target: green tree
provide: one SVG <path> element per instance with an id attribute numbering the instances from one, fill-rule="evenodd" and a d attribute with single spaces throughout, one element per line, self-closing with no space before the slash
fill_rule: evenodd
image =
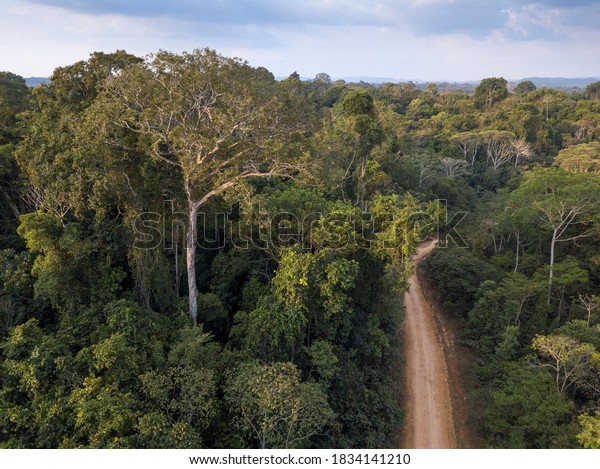
<path id="1" fill-rule="evenodd" d="M 600 191 L 600 181 L 592 175 L 571 173 L 557 169 L 538 169 L 528 174 L 520 187 L 511 194 L 511 199 L 507 210 L 512 211 L 523 219 L 537 222 L 539 227 L 550 234 L 550 254 L 548 280 L 548 302 L 550 301 L 556 256 L 556 247 L 557 243 L 573 242 L 590 237 L 595 231 L 596 218 L 600 210 L 598 202 L 598 195 Z"/>
<path id="2" fill-rule="evenodd" d="M 11 249 L 0 251 L 0 316 L 2 319 L 0 322 L 0 337 L 4 337 L 10 329 L 24 321 L 29 315 L 35 311 L 37 306 L 33 300 L 33 288 L 34 280 L 30 273 L 34 257 L 27 251 L 17 253 Z"/>
<path id="3" fill-rule="evenodd" d="M 291 174 L 296 166 L 290 156 L 297 156 L 297 147 L 291 140 L 300 135 L 302 128 L 292 117 L 293 101 L 289 95 L 282 94 L 272 74 L 262 68 L 254 68 L 239 60 L 226 58 L 207 48 L 180 55 L 160 52 L 146 62 L 134 65 L 112 80 L 108 86 L 104 104 L 114 123 L 145 136 L 148 140 L 150 154 L 180 175 L 187 213 L 186 240 L 186 257 L 190 319 L 197 321 L 196 251 L 198 240 L 198 210 L 214 197 L 238 186 L 248 178 Z"/>
<path id="4" fill-rule="evenodd" d="M 600 101 L 600 81 L 599 81 L 592 83 L 587 86 L 584 93 L 587 98 L 594 101 Z"/>
<path id="5" fill-rule="evenodd" d="M 22 182 L 14 154 L 15 148 L 22 137 L 24 126 L 19 120 L 18 116 L 34 107 L 31 98 L 31 94 L 23 78 L 8 72 L 0 72 L 0 220 L 4 220 L 0 228 L 0 246 L 15 247 L 14 238 L 14 233 L 19 215 L 26 211 L 26 204 L 23 199 Z"/>
<path id="6" fill-rule="evenodd" d="M 313 370 L 324 383 L 329 384 L 331 380 L 339 369 L 338 365 L 339 361 L 338 357 L 335 355 L 333 345 L 328 341 L 319 339 L 314 341 L 308 349 L 307 351 L 312 365 L 311 374 Z"/>
<path id="7" fill-rule="evenodd" d="M 479 134 L 476 132 L 462 132 L 452 136 L 450 140 L 458 146 L 463 154 L 466 161 L 469 162 L 471 169 L 473 167 L 477 158 L 478 152 L 481 145 L 481 140 Z"/>
<path id="8" fill-rule="evenodd" d="M 510 322 L 512 312 L 496 283 L 492 281 L 484 281 L 481 285 L 478 294 L 478 298 L 472 310 L 469 311 L 468 318 L 464 331 L 464 335 L 467 344 L 482 354 L 492 355 L 503 340 L 505 331 Z"/>
<path id="9" fill-rule="evenodd" d="M 595 318 L 596 314 L 600 309 L 600 295 L 584 295 L 579 293 L 575 301 L 575 305 L 586 313 L 586 323 L 587 327 L 590 327 L 592 319 Z"/>
<path id="10" fill-rule="evenodd" d="M 39 448 L 58 447 L 73 430 L 72 421 L 72 408 L 69 402 L 69 390 L 79 385 L 79 378 L 75 370 L 75 364 L 67 343 L 59 337 L 45 333 L 41 328 L 37 319 L 32 319 L 10 330 L 7 340 L 0 343 L 3 355 L 0 371 L 3 387 L 0 393 L 0 443 L 3 447 Z"/>
<path id="11" fill-rule="evenodd" d="M 10 139 L 15 137 L 17 114 L 31 108 L 30 91 L 27 86 L 24 78 L 9 72 L 0 72 L 0 144 L 4 144 Z"/>
<path id="12" fill-rule="evenodd" d="M 510 107 L 510 108 L 502 113 L 502 119 L 508 119 L 508 122 L 501 124 L 502 128 L 509 130 L 515 134 L 517 138 L 537 149 L 542 148 L 542 142 L 538 141 L 544 128 L 543 119 L 539 109 L 533 103 L 525 102 Z"/>
<path id="13" fill-rule="evenodd" d="M 495 78 L 484 78 L 475 89 L 473 99 L 477 107 L 487 112 L 491 111 L 492 107 L 497 103 L 507 98 L 508 97 L 507 82 L 504 78 Z"/>
<path id="14" fill-rule="evenodd" d="M 412 266 L 410 262 L 410 257 L 413 253 L 418 242 L 426 235 L 430 235 L 439 221 L 435 215 L 436 204 L 432 203 L 426 210 L 422 210 L 418 203 L 410 193 L 401 198 L 393 195 L 377 197 L 373 202 L 372 213 L 374 218 L 375 236 L 373 246 L 377 254 L 388 261 L 391 268 L 399 273 L 398 280 L 402 283 L 412 272 Z"/>
<path id="15" fill-rule="evenodd" d="M 234 326 L 231 332 L 232 338 L 238 340 L 244 349 L 252 352 L 252 355 L 270 361 L 280 359 L 293 359 L 305 335 L 305 327 L 307 323 L 306 313 L 298 304 L 287 304 L 269 295 L 260 298 L 252 311 L 248 312 L 240 311 L 236 313 Z"/>
<path id="16" fill-rule="evenodd" d="M 485 416 L 483 430 L 489 446 L 497 448 L 564 448 L 573 447 L 576 430 L 572 422 L 573 403 L 563 395 L 557 395 L 551 379 L 547 373 L 514 363 L 501 375 L 501 379 L 496 382 L 496 388 L 491 393 L 491 401 L 484 412 Z"/>
<path id="17" fill-rule="evenodd" d="M 546 362 L 541 366 L 547 366 L 552 370 L 555 376 L 556 389 L 559 394 L 563 394 L 573 385 L 582 379 L 589 371 L 596 352 L 594 347 L 589 344 L 581 343 L 569 337 L 557 335 L 555 336 L 542 336 L 538 335 L 533 339 L 532 346 L 533 350 Z"/>
<path id="18" fill-rule="evenodd" d="M 327 398 L 320 385 L 311 382 L 301 383 L 298 368 L 291 363 L 275 363 L 268 365 L 246 364 L 239 368 L 229 381 L 226 388 L 226 398 L 241 430 L 252 438 L 260 448 L 290 448 L 307 446 L 310 438 L 323 433 L 334 424 L 334 414 L 327 402 Z"/>
<path id="19" fill-rule="evenodd" d="M 440 294 L 441 299 L 445 306 L 459 314 L 466 315 L 473 307 L 480 284 L 486 280 L 498 280 L 499 274 L 493 266 L 474 256 L 469 251 L 462 249 L 437 249 L 422 263 L 428 278 L 434 282 Z"/>
<path id="20" fill-rule="evenodd" d="M 574 296 L 576 292 L 584 288 L 589 282 L 589 274 L 587 270 L 583 269 L 579 262 L 571 257 L 569 257 L 564 260 L 557 262 L 554 266 L 554 271 L 552 291 L 556 293 L 559 299 L 557 311 L 557 320 L 560 322 L 563 309 L 567 306 L 567 298 Z M 540 282 L 543 277 L 547 277 L 549 268 L 547 267 L 542 269 L 537 274 L 541 273 Z"/>
<path id="21" fill-rule="evenodd" d="M 594 415 L 585 414 L 580 416 L 578 420 L 581 426 L 581 431 L 578 433 L 577 438 L 584 448 L 595 449 L 600 449 L 600 411 L 597 410 Z"/>
<path id="22" fill-rule="evenodd" d="M 98 100 L 109 81 L 140 59 L 123 51 L 110 54 L 93 53 L 88 60 L 55 69 L 49 84 L 37 87 L 32 91 L 38 108 L 23 115 L 23 139 L 16 148 L 15 155 L 22 173 L 23 198 L 27 203 L 28 210 L 34 209 L 46 212 L 67 222 L 80 221 L 95 225 L 96 232 L 102 237 L 121 241 L 110 243 L 113 258 L 118 258 L 122 266 L 128 266 L 132 268 L 137 298 L 149 310 L 151 306 L 163 309 L 174 301 L 175 292 L 172 286 L 168 250 L 139 249 L 141 242 L 135 243 L 133 238 L 140 238 L 140 225 L 153 216 L 149 213 L 164 211 L 164 199 L 177 199 L 181 196 L 174 187 L 175 176 L 161 170 L 156 162 L 147 158 L 139 136 L 111 125 L 104 108 L 98 104 Z M 175 236 L 179 243 L 174 249 L 177 254 L 181 241 Z M 118 245 L 120 249 L 130 252 L 114 252 Z M 165 221 L 166 227 L 171 220 Z"/>
<path id="23" fill-rule="evenodd" d="M 215 397 L 216 387 L 214 372 L 210 370 L 179 366 L 171 367 L 164 371 L 150 371 L 140 376 L 141 384 L 141 389 L 152 411 L 147 413 L 139 423 L 140 434 L 163 447 L 175 446 L 192 448 L 201 445 L 201 435 L 205 434 L 216 413 L 216 401 Z"/>
<path id="24" fill-rule="evenodd" d="M 376 117 L 373 97 L 368 92 L 361 90 L 348 92 L 344 97 L 341 104 L 343 111 L 349 119 L 352 131 L 356 134 L 356 145 L 355 149 L 357 186 L 356 195 L 356 205 L 360 207 L 364 212 L 367 209 L 366 192 L 368 162 L 370 154 L 374 146 L 380 143 L 383 139 L 383 132 L 377 121 Z"/>
<path id="25" fill-rule="evenodd" d="M 134 414 L 135 404 L 132 394 L 121 390 L 114 384 L 108 385 L 103 382 L 102 378 L 89 377 L 84 380 L 83 385 L 72 392 L 69 398 L 69 404 L 73 407 L 75 415 L 75 426 L 73 434 L 62 442 L 63 447 L 72 448 L 76 447 L 93 448 L 124 448 L 129 445 L 128 438 L 134 431 L 135 418 Z"/>
<path id="26" fill-rule="evenodd" d="M 526 94 L 535 91 L 537 88 L 533 82 L 529 80 L 525 80 L 518 83 L 513 90 L 514 93 L 519 94 Z"/>
<path id="27" fill-rule="evenodd" d="M 566 142 L 571 143 L 582 143 L 594 141 L 597 141 L 600 134 L 600 119 L 599 115 L 600 109 L 600 102 L 596 101 L 580 100 L 577 104 L 576 109 L 573 115 L 569 117 L 574 121 L 574 128 Z M 572 142 L 572 137 L 574 137 L 575 142 Z"/>
<path id="28" fill-rule="evenodd" d="M 64 224 L 61 219 L 44 212 L 39 211 L 22 216 L 18 232 L 25 240 L 30 251 L 37 254 L 31 272 L 36 279 L 34 287 L 36 296 L 50 301 L 55 308 L 62 312 L 73 314 L 79 307 L 96 302 L 107 302 L 114 298 L 115 293 L 120 289 L 120 283 L 123 278 L 123 271 L 112 265 L 110 254 L 91 232 L 75 222 Z"/>
<path id="29" fill-rule="evenodd" d="M 125 169 L 131 166 L 134 142 L 123 139 L 116 133 L 110 134 L 110 139 L 117 142 L 118 151 L 107 152 L 103 141 L 98 136 L 105 128 L 103 116 L 90 109 L 107 82 L 132 64 L 142 60 L 123 51 L 118 51 L 112 54 L 93 53 L 88 61 L 82 61 L 70 66 L 57 68 L 52 75 L 50 84 L 38 87 L 32 92 L 40 110 L 27 114 L 27 131 L 15 154 L 20 168 L 27 177 L 28 198 L 35 209 L 43 210 L 60 217 L 73 212 L 80 216 L 91 210 L 107 210 L 107 205 L 116 204 L 115 199 L 124 194 L 131 194 L 131 184 L 127 184 L 125 175 L 136 172 Z"/>
<path id="30" fill-rule="evenodd" d="M 512 302 L 513 315 L 512 322 L 518 326 L 521 322 L 521 317 L 524 311 L 526 303 L 537 297 L 543 290 L 544 284 L 539 281 L 535 276 L 531 279 L 518 272 L 512 272 L 505 277 L 501 283 L 502 294 Z"/>
<path id="31" fill-rule="evenodd" d="M 600 142 L 591 142 L 570 146 L 561 150 L 555 159 L 553 163 L 566 171 L 577 173 L 589 173 L 600 174 Z"/>

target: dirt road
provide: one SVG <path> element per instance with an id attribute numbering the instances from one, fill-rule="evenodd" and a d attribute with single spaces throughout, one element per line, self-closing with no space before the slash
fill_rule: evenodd
<path id="1" fill-rule="evenodd" d="M 405 404 L 406 414 L 401 446 L 405 448 L 456 448 L 457 444 L 453 421 L 448 372 L 445 359 L 441 332 L 433 309 L 424 294 L 423 285 L 417 273 L 409 279 L 409 290 L 405 296 L 406 317 L 404 326 L 406 399 Z M 427 242 L 420 245 L 414 260 L 416 266 L 428 255 L 435 246 L 433 242 Z"/>

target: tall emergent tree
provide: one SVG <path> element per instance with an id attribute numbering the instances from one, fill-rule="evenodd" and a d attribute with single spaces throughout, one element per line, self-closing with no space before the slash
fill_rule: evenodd
<path id="1" fill-rule="evenodd" d="M 19 186 L 17 165 L 13 154 L 15 146 L 21 138 L 19 126 L 17 122 L 17 115 L 32 107 L 31 95 L 24 79 L 17 75 L 7 72 L 0 72 L 0 219 L 4 221 L 8 219 L 17 220 L 22 211 Z M 0 232 L 0 238 L 4 238 L 4 228 Z M 14 227 L 14 222 L 9 224 Z"/>
<path id="2" fill-rule="evenodd" d="M 349 119 L 352 130 L 356 134 L 355 139 L 355 156 L 357 160 L 356 169 L 357 176 L 356 205 L 360 207 L 363 211 L 366 211 L 366 185 L 368 161 L 370 153 L 374 146 L 383 140 L 383 132 L 376 119 L 374 103 L 372 96 L 364 91 L 352 91 L 344 96 L 342 103 L 342 108 Z"/>
<path id="3" fill-rule="evenodd" d="M 179 55 L 163 51 L 126 70 L 108 84 L 106 104 L 115 123 L 140 134 L 146 139 L 152 156 L 180 173 L 187 211 L 186 242 L 186 256 L 189 298 L 189 317 L 197 322 L 196 250 L 198 235 L 197 218 L 201 207 L 214 197 L 240 184 L 248 178 L 291 174 L 298 163 L 292 163 L 297 146 L 290 142 L 301 135 L 301 127 L 295 120 L 290 96 L 285 94 L 270 72 L 263 68 L 254 68 L 237 59 L 225 58 L 209 48 Z"/>
<path id="4" fill-rule="evenodd" d="M 481 144 L 481 139 L 479 133 L 470 131 L 468 132 L 461 132 L 450 137 L 450 141 L 458 145 L 464 156 L 465 160 L 469 162 L 471 168 L 473 168 L 477 157 L 479 148 Z"/>
<path id="5" fill-rule="evenodd" d="M 486 112 L 489 112 L 495 104 L 507 98 L 508 97 L 507 82 L 503 77 L 484 78 L 475 89 L 473 99 L 476 106 Z"/>
<path id="6" fill-rule="evenodd" d="M 120 191 L 115 183 L 124 174 L 129 159 L 121 147 L 118 152 L 98 148 L 101 141 L 92 131 L 98 128 L 99 114 L 89 113 L 109 78 L 122 74 L 124 69 L 143 60 L 122 50 L 109 54 L 98 52 L 91 54 L 89 60 L 58 68 L 53 73 L 49 84 L 40 86 L 32 90 L 38 110 L 29 114 L 23 140 L 15 152 L 15 156 L 21 170 L 26 177 L 25 191 L 26 198 L 33 207 L 61 218 L 70 213 L 80 216 L 88 210 L 106 208 Z M 112 140 L 117 138 L 111 133 Z"/>
<path id="7" fill-rule="evenodd" d="M 574 242 L 591 236 L 597 231 L 600 212 L 600 181 L 595 175 L 566 172 L 560 169 L 550 168 L 536 170 L 528 174 L 521 187 L 511 194 L 511 201 L 507 209 L 523 219 L 538 223 L 539 229 L 550 232 L 550 252 L 548 286 L 548 302 L 552 288 L 557 243 Z"/>

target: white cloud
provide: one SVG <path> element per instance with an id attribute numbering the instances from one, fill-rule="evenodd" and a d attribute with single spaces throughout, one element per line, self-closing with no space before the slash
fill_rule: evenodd
<path id="1" fill-rule="evenodd" d="M 179 2 L 180 13 L 171 15 L 159 7 L 159 0 L 148 1 L 153 15 L 139 16 L 115 13 L 115 8 L 101 10 L 112 12 L 102 14 L 29 3 L 18 0 L 0 0 L 0 68 L 26 76 L 49 75 L 56 66 L 67 65 L 88 57 L 91 52 L 98 50 L 110 52 L 120 48 L 141 56 L 162 48 L 176 52 L 207 46 L 249 60 L 252 64 L 265 66 L 278 76 L 284 76 L 296 70 L 303 76 L 313 76 L 319 72 L 326 72 L 335 77 L 352 76 L 381 76 L 393 78 L 432 80 L 474 80 L 489 76 L 512 78 L 535 75 L 599 76 L 600 34 L 595 20 L 600 16 L 600 7 L 566 8 L 555 2 L 519 3 L 511 9 L 506 9 L 514 0 L 483 2 L 472 0 L 375 0 L 371 2 L 342 0 L 278 2 L 280 9 L 261 19 L 258 14 L 244 21 L 219 22 L 202 15 L 183 15 L 180 10 L 190 2 Z M 271 5 L 270 0 L 260 0 L 262 8 Z M 252 1 L 241 2 L 248 11 Z M 292 21 L 297 13 L 302 20 Z"/>
<path id="2" fill-rule="evenodd" d="M 518 9 L 509 8 L 506 12 L 508 16 L 507 27 L 513 31 L 523 36 L 529 36 L 532 29 L 542 28 L 550 32 L 554 30 L 558 21 L 560 20 L 561 13 L 559 9 L 555 8 L 548 8 L 537 3 L 528 4 Z"/>
<path id="3" fill-rule="evenodd" d="M 127 48 L 142 53 L 149 52 L 159 47 L 161 32 L 158 20 L 125 17 L 116 15 L 95 16 L 72 12 L 60 8 L 37 5 L 22 5 L 14 1 L 3 1 L 3 11 L 0 17 L 0 29 L 3 33 L 0 42 L 1 67 L 26 76 L 35 75 L 49 75 L 56 66 L 68 64 L 88 57 L 90 53 L 96 50 L 114 51 L 119 48 Z"/>

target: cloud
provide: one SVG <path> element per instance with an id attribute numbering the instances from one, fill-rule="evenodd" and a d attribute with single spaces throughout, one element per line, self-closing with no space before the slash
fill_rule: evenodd
<path id="1" fill-rule="evenodd" d="M 166 16 L 185 19 L 196 22 L 208 22 L 222 24 L 257 24 L 261 25 L 293 23 L 326 24 L 371 24 L 386 21 L 384 13 L 391 1 L 369 3 L 357 0 L 291 0 L 285 1 L 273 0 L 130 0 L 125 2 L 117 0 L 28 0 L 33 3 L 63 8 L 72 11 L 90 14 L 113 14 L 138 17 L 147 17 Z"/>
<path id="2" fill-rule="evenodd" d="M 125 2 L 120 0 L 27 0 L 32 3 L 63 8 L 68 11 L 92 15 L 113 15 L 142 18 L 166 17 L 207 28 L 217 25 L 224 26 L 250 26 L 265 27 L 283 25 L 380 26 L 421 35 L 465 34 L 477 38 L 483 38 L 502 29 L 516 33 L 522 41 L 552 35 L 543 17 L 560 11 L 562 18 L 575 22 L 587 16 L 584 10 L 599 5 L 595 0 L 540 0 L 536 1 L 520 0 L 498 0 L 492 1 L 470 0 L 375 0 L 368 2 L 357 0 L 219 0 L 130 0 Z"/>
<path id="3" fill-rule="evenodd" d="M 529 4 L 517 9 L 509 8 L 506 12 L 508 16 L 507 27 L 514 32 L 524 37 L 533 35 L 538 36 L 551 33 L 556 23 L 560 18 L 560 10 L 553 8 L 547 8 L 539 4 Z"/>
<path id="4" fill-rule="evenodd" d="M 596 31 L 600 20 L 600 6 L 597 2 L 592 5 L 584 6 L 582 1 L 570 3 L 566 7 L 557 1 L 547 1 L 543 4 L 539 2 L 526 4 L 518 8 L 510 8 L 505 12 L 508 16 L 506 31 L 516 34 L 516 39 L 526 40 L 544 38 L 550 40 L 559 40 L 571 38 L 582 34 L 592 34 Z"/>
<path id="5" fill-rule="evenodd" d="M 208 46 L 226 55 L 236 55 L 269 69 L 279 77 L 297 70 L 305 77 L 324 71 L 335 77 L 363 75 L 418 79 L 474 79 L 497 75 L 515 78 L 542 74 L 599 75 L 598 64 L 592 58 L 600 55 L 600 5 L 598 1 L 518 0 L 315 0 L 129 0 L 0 0 L 0 55 L 3 59 L 2 67 L 26 75 L 49 74 L 54 67 L 87 58 L 91 51 L 110 52 L 120 48 L 140 56 L 161 49 L 177 52 Z"/>
<path id="6" fill-rule="evenodd" d="M 506 21 L 506 15 L 488 2 L 472 0 L 376 0 L 369 2 L 358 0 L 170 0 L 25 0 L 25 3 L 56 7 L 73 14 L 93 16 L 117 16 L 145 20 L 164 18 L 181 23 L 176 29 L 178 33 L 193 30 L 202 31 L 202 37 L 215 37 L 214 31 L 222 38 L 229 37 L 234 41 L 244 40 L 256 45 L 262 44 L 265 48 L 277 43 L 273 38 L 256 31 L 281 27 L 299 29 L 311 25 L 335 27 L 357 27 L 362 26 L 385 27 L 400 31 L 409 31 L 419 35 L 462 33 L 483 38 Z M 255 35 L 241 34 L 254 26 Z"/>
<path id="7" fill-rule="evenodd" d="M 404 11 L 405 19 L 409 29 L 417 34 L 426 35 L 462 34 L 478 38 L 486 37 L 495 30 L 503 27 L 507 17 L 498 6 L 498 2 L 484 2 L 473 0 L 457 0 L 451 3 L 445 2 L 432 5 L 419 3 Z"/>

